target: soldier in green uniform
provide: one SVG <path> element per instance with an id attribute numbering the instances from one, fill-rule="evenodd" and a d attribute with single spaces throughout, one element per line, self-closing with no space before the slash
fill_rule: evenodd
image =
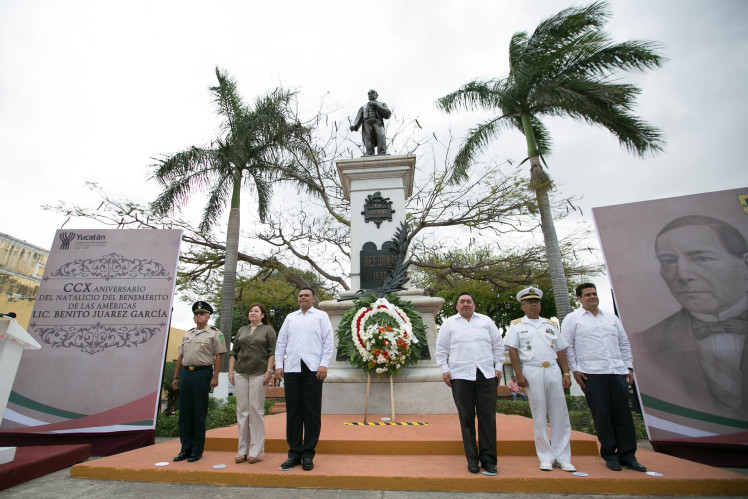
<path id="1" fill-rule="evenodd" d="M 206 422 L 210 389 L 218 386 L 218 377 L 223 355 L 227 350 L 223 334 L 207 324 L 213 309 L 209 304 L 203 301 L 198 301 L 192 305 L 196 327 L 186 333 L 180 346 L 172 386 L 175 390 L 180 388 L 179 420 L 181 451 L 173 460 L 195 462 L 201 458 L 205 440 Z"/>

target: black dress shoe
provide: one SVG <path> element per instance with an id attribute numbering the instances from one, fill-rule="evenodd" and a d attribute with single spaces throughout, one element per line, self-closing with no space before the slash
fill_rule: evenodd
<path id="1" fill-rule="evenodd" d="M 314 466 L 312 458 L 305 457 L 307 458 L 302 458 L 302 469 L 306 471 L 308 471 L 312 470 Z"/>
<path id="2" fill-rule="evenodd" d="M 289 458 L 280 465 L 279 470 L 286 471 L 290 470 L 302 462 L 297 458 Z"/>
<path id="3" fill-rule="evenodd" d="M 606 464 L 609 469 L 615 471 L 621 471 L 621 466 L 619 462 L 615 461 L 607 461 Z"/>
<path id="4" fill-rule="evenodd" d="M 187 462 L 192 463 L 190 462 L 195 462 L 201 459 L 202 455 L 200 454 L 198 455 L 191 455 L 187 460 Z"/>
<path id="5" fill-rule="evenodd" d="M 496 476 L 497 474 L 497 466 L 494 464 L 485 464 L 484 463 L 483 468 L 484 469 L 483 474 L 489 476 Z"/>
<path id="6" fill-rule="evenodd" d="M 623 467 L 636 471 L 641 472 L 646 472 L 647 468 L 636 461 L 637 460 L 633 460 L 628 462 L 622 463 Z"/>
<path id="7" fill-rule="evenodd" d="M 189 458 L 189 453 L 187 452 L 181 452 L 176 456 L 174 457 L 173 461 L 176 462 L 182 461 Z"/>
<path id="8" fill-rule="evenodd" d="M 477 461 L 472 461 L 468 462 L 468 471 L 475 474 L 479 473 L 480 470 L 479 465 Z"/>

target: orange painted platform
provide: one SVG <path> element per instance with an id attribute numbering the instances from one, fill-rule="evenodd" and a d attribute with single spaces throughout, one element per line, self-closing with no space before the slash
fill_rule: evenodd
<path id="1" fill-rule="evenodd" d="M 121 454 L 76 465 L 70 470 L 73 478 L 281 487 L 378 490 L 467 491 L 494 492 L 665 495 L 748 495 L 748 478 L 742 475 L 641 449 L 637 453 L 638 460 L 652 471 L 663 473 L 662 478 L 628 470 L 617 472 L 608 470 L 597 454 L 596 437 L 572 431 L 572 461 L 579 471 L 589 473 L 585 478 L 555 469 L 551 472 L 540 472 L 534 450 L 532 422 L 529 418 L 497 414 L 498 442 L 498 476 L 490 477 L 468 473 L 456 415 L 401 415 L 397 422 L 426 423 L 422 425 L 387 426 L 354 426 L 345 424 L 364 421 L 361 415 L 324 415 L 314 470 L 307 472 L 298 467 L 290 471 L 279 471 L 278 466 L 286 457 L 285 414 L 266 416 L 266 455 L 256 464 L 234 464 L 237 443 L 235 426 L 208 431 L 204 456 L 197 463 L 172 462 L 180 447 L 178 439 Z M 381 422 L 381 416 L 369 416 L 369 422 Z M 169 462 L 167 466 L 154 466 L 158 462 Z M 224 468 L 213 468 L 219 464 L 226 464 Z"/>

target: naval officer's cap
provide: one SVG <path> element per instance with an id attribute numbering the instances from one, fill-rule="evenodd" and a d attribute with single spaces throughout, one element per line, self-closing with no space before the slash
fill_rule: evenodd
<path id="1" fill-rule="evenodd" d="M 211 306 L 207 302 L 203 301 L 198 301 L 193 304 L 192 309 L 193 313 L 205 313 L 212 314 L 213 310 Z"/>
<path id="2" fill-rule="evenodd" d="M 531 286 L 520 291 L 516 296 L 517 300 L 521 302 L 525 300 L 532 299 L 538 299 L 538 300 L 542 299 L 543 292 L 535 286 Z"/>

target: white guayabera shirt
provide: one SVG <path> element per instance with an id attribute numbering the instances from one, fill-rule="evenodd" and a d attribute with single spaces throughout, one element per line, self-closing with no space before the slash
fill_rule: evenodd
<path id="1" fill-rule="evenodd" d="M 495 323 L 487 316 L 474 312 L 469 322 L 458 313 L 444 321 L 437 337 L 435 358 L 443 373 L 449 371 L 453 379 L 460 379 L 474 381 L 476 377 L 476 368 L 480 370 L 487 379 L 494 378 L 496 370 L 502 370 L 504 361 L 504 346 L 502 337 Z"/>

